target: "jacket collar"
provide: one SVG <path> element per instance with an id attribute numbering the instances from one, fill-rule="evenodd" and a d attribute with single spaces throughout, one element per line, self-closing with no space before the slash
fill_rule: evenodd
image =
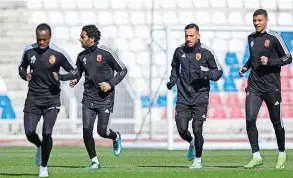
<path id="1" fill-rule="evenodd" d="M 262 36 L 267 34 L 267 31 L 266 31 L 262 33 L 256 32 L 255 32 L 254 36 Z"/>
<path id="2" fill-rule="evenodd" d="M 86 49 L 90 52 L 91 52 L 95 51 L 98 47 L 98 42 L 95 43 L 91 46 L 88 48 Z"/>
<path id="3" fill-rule="evenodd" d="M 200 52 L 201 43 L 199 39 L 198 42 L 194 47 L 188 47 L 185 43 L 185 48 L 186 48 L 188 52 L 195 54 L 195 53 Z"/>

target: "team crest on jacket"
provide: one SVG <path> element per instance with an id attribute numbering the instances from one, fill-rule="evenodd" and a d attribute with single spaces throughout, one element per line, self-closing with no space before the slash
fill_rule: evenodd
<path id="1" fill-rule="evenodd" d="M 49 62 L 51 65 L 55 64 L 56 60 L 56 59 L 55 55 L 50 55 L 49 58 Z"/>
<path id="2" fill-rule="evenodd" d="M 270 40 L 266 39 L 264 45 L 266 48 L 269 48 L 270 44 Z"/>
<path id="3" fill-rule="evenodd" d="M 201 53 L 197 52 L 199 53 L 196 53 L 195 57 L 198 62 L 201 58 Z"/>
<path id="4" fill-rule="evenodd" d="M 103 58 L 104 57 L 100 54 L 97 55 L 97 60 L 98 62 L 102 62 Z"/>

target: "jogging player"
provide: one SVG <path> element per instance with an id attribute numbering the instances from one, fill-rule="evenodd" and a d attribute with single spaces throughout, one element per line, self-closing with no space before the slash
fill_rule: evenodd
<path id="1" fill-rule="evenodd" d="M 121 137 L 119 133 L 113 131 L 109 128 L 110 120 L 110 115 L 113 111 L 115 90 L 115 86 L 122 81 L 126 74 L 127 70 L 123 63 L 119 59 L 116 53 L 115 53 L 109 48 L 99 44 L 101 33 L 95 25 L 87 25 L 82 28 L 80 36 L 80 41 L 82 46 L 85 50 L 78 54 L 76 64 L 81 76 L 84 71 L 85 75 L 84 90 L 82 104 L 83 135 L 84 143 L 90 158 L 91 163 L 87 168 L 93 169 L 100 168 L 100 164 L 96 153 L 95 142 L 93 136 L 93 129 L 96 118 L 98 116 L 97 132 L 101 137 L 113 140 L 114 155 L 118 156 L 122 150 Z M 73 87 L 77 84 L 80 78 L 70 82 L 70 86 Z M 117 71 L 116 75 L 114 75 L 114 71 Z"/>
<path id="2" fill-rule="evenodd" d="M 39 173 L 39 177 L 48 177 L 48 172 L 47 165 L 53 143 L 52 138 L 52 132 L 60 107 L 60 80 L 71 80 L 79 77 L 78 71 L 68 55 L 60 48 L 56 45 L 50 42 L 51 36 L 51 27 L 47 24 L 39 24 L 36 29 L 36 37 L 37 43 L 29 45 L 25 48 L 21 62 L 19 66 L 19 74 L 22 79 L 28 82 L 28 91 L 23 112 L 24 112 L 24 125 L 26 137 L 29 141 L 37 146 L 36 163 L 40 168 Z M 42 142 L 36 132 L 36 127 L 42 115 L 43 119 Z M 62 67 L 69 73 L 64 75 L 59 74 L 60 67 Z M 29 73 L 27 71 L 29 65 Z"/>
<path id="3" fill-rule="evenodd" d="M 274 128 L 279 151 L 279 156 L 277 161 L 276 168 L 284 168 L 286 159 L 285 148 L 285 134 L 284 127 L 281 116 L 281 91 L 280 76 L 281 66 L 282 66 L 292 63 L 292 57 L 282 37 L 278 33 L 271 30 L 267 30 L 268 16 L 267 12 L 262 9 L 254 11 L 253 18 L 253 22 L 256 31 L 252 33 L 248 36 L 248 40 L 250 55 L 249 59 L 239 72 L 241 77 L 247 70 L 251 68 L 251 73 L 249 74 L 248 83 L 246 90 L 246 102 L 245 106 L 246 114 L 246 127 L 249 140 L 252 149 L 253 159 L 243 168 L 252 168 L 263 164 L 258 143 L 258 133 L 256 125 L 256 121 L 258 113 L 263 101 L 266 103 L 269 112 L 270 118 Z"/>
<path id="4" fill-rule="evenodd" d="M 174 85 L 177 84 L 178 93 L 176 107 L 176 114 L 175 118 L 178 132 L 181 138 L 190 144 L 187 156 L 188 161 L 194 161 L 190 168 L 198 169 L 202 168 L 201 160 L 204 141 L 202 133 L 203 131 L 203 124 L 206 118 L 209 100 L 210 80 L 215 81 L 219 80 L 223 73 L 220 66 L 217 58 L 213 51 L 205 45 L 200 42 L 199 27 L 195 24 L 190 24 L 185 27 L 185 43 L 177 47 L 174 53 L 171 67 L 172 65 L 170 80 L 167 84 L 167 87 L 170 91 Z M 188 130 L 189 120 L 192 120 L 193 138 Z"/>

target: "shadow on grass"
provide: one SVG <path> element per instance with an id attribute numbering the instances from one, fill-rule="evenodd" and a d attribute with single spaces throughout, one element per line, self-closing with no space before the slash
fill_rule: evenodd
<path id="1" fill-rule="evenodd" d="M 137 166 L 137 167 L 156 168 L 185 168 L 183 169 L 189 168 L 189 166 L 169 165 L 168 166 L 162 165 L 144 165 L 142 166 Z M 207 167 L 208 168 L 229 168 L 234 169 L 239 168 L 243 168 L 243 166 L 237 166 L 233 165 L 229 166 L 225 165 L 216 165 L 212 166 L 203 166 L 203 168 Z"/>
<path id="2" fill-rule="evenodd" d="M 61 165 L 50 165 L 47 167 L 58 168 L 62 168 L 77 169 L 89 169 L 85 166 L 75 166 Z M 100 167 L 104 169 L 105 168 L 109 168 L 111 167 L 106 167 L 102 166 Z"/>
<path id="3" fill-rule="evenodd" d="M 85 166 L 74 166 L 60 165 L 50 165 L 47 167 L 60 168 L 71 168 L 75 169 L 86 168 Z"/>
<path id="4" fill-rule="evenodd" d="M 1 175 L 6 176 L 14 176 L 12 177 L 16 176 L 14 177 L 21 176 L 31 176 L 35 177 L 39 175 L 37 174 L 32 174 L 18 173 L 20 174 L 16 173 L 0 173 L 0 177 Z"/>
<path id="5" fill-rule="evenodd" d="M 181 166 L 175 165 L 166 165 L 168 166 L 164 165 L 144 165 L 140 166 L 136 166 L 139 167 L 144 168 L 142 167 L 149 168 L 185 168 L 185 169 L 189 167 L 185 166 Z"/>
<path id="6" fill-rule="evenodd" d="M 239 168 L 243 168 L 243 166 L 237 166 L 233 165 L 229 166 L 225 165 L 215 165 L 213 166 L 205 166 L 203 167 L 216 168 L 233 168 L 231 169 Z"/>

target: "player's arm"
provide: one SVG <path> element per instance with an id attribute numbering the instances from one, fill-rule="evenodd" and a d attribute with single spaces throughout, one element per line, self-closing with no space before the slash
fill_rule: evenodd
<path id="1" fill-rule="evenodd" d="M 120 60 L 116 53 L 110 50 L 109 53 L 108 57 L 109 61 L 109 65 L 116 71 L 116 75 L 109 81 L 109 83 L 111 87 L 112 88 L 118 84 L 123 80 L 127 73 L 127 69 L 126 67 Z"/>
<path id="2" fill-rule="evenodd" d="M 28 73 L 27 75 L 27 68 L 29 64 L 29 62 L 27 58 L 27 51 L 25 50 L 23 54 L 22 59 L 20 63 L 18 68 L 19 74 L 22 79 L 26 81 L 28 80 L 27 77 Z"/>
<path id="3" fill-rule="evenodd" d="M 220 64 L 217 57 L 216 56 L 211 50 L 208 54 L 208 62 L 207 60 L 208 67 L 206 67 L 200 66 L 201 70 L 196 71 L 193 75 L 194 77 L 192 78 L 197 79 L 202 79 L 207 80 L 218 81 L 221 77 L 223 74 Z"/>
<path id="4" fill-rule="evenodd" d="M 73 63 L 70 57 L 65 53 L 61 53 L 61 65 L 64 69 L 64 70 L 68 72 L 67 74 L 59 74 L 59 80 L 64 81 L 76 79 L 81 77 L 79 77 L 79 72 L 77 68 Z"/>
<path id="5" fill-rule="evenodd" d="M 249 55 L 250 55 L 248 59 L 241 69 L 240 68 L 239 73 L 240 77 L 243 77 L 245 72 L 246 72 L 250 69 L 252 64 L 252 60 L 251 55 L 252 57 L 251 53 L 250 46 L 248 50 L 249 50 Z M 250 41 L 248 37 L 248 44 L 252 43 Z"/>
<path id="6" fill-rule="evenodd" d="M 72 80 L 70 80 L 69 85 L 72 89 L 79 81 L 82 76 L 82 74 L 84 71 L 85 70 L 83 66 L 82 62 L 79 57 L 80 55 L 77 56 L 76 64 L 79 75 L 76 79 Z"/>
<path id="7" fill-rule="evenodd" d="M 223 75 L 223 71 L 222 70 L 219 62 L 217 57 L 214 53 L 214 52 L 211 51 L 209 55 L 210 55 L 207 62 L 208 62 L 208 66 L 209 70 L 207 71 L 205 71 L 205 75 L 206 79 L 214 81 L 218 81 L 221 77 Z"/>
<path id="8" fill-rule="evenodd" d="M 248 71 L 251 67 L 252 60 L 250 56 L 248 60 L 244 65 L 239 71 L 240 78 L 241 77 L 243 77 L 245 72 L 247 72 L 247 69 Z"/>
<path id="9" fill-rule="evenodd" d="M 173 55 L 173 58 L 171 64 L 171 73 L 169 78 L 169 82 L 167 83 L 167 87 L 170 91 L 174 85 L 175 85 L 179 75 L 180 69 L 179 69 L 180 64 L 179 60 L 177 56 L 177 49 L 176 49 Z"/>
<path id="10" fill-rule="evenodd" d="M 251 66 L 252 60 L 250 56 L 249 58 L 246 62 L 243 67 L 245 67 L 247 70 L 251 68 Z"/>
<path id="11" fill-rule="evenodd" d="M 169 78 L 170 82 L 174 83 L 174 84 L 176 83 L 180 70 L 179 72 L 179 67 L 180 65 L 179 60 L 177 55 L 177 51 L 176 49 L 173 55 L 173 58 L 171 64 L 171 73 Z"/>
<path id="12" fill-rule="evenodd" d="M 85 70 L 82 63 L 82 59 L 81 61 L 78 54 L 78 56 L 76 61 L 76 65 L 79 75 L 77 79 L 76 77 L 77 81 L 76 83 L 78 83 L 80 79 L 81 78 L 84 71 Z"/>
<path id="13" fill-rule="evenodd" d="M 276 50 L 278 54 L 278 58 L 274 59 L 270 58 L 268 60 L 268 65 L 271 66 L 283 66 L 292 63 L 292 58 L 291 54 L 282 37 L 278 34 L 276 34 L 276 38 L 275 49 Z"/>
<path id="14" fill-rule="evenodd" d="M 252 64 L 252 60 L 251 55 L 252 57 L 251 53 L 250 44 L 251 44 L 251 40 L 249 39 L 249 35 L 248 37 L 248 41 L 249 49 L 248 47 L 250 57 L 249 58 L 246 62 L 243 67 L 245 67 L 247 71 L 248 70 L 250 69 Z"/>

